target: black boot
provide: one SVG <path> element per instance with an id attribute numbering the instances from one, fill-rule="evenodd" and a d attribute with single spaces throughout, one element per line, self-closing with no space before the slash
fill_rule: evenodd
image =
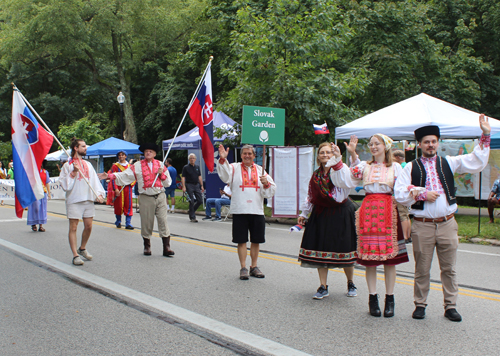
<path id="1" fill-rule="evenodd" d="M 369 297 L 369 303 L 370 315 L 377 317 L 380 317 L 381 315 L 381 311 L 379 307 L 378 298 L 378 294 L 370 294 Z"/>
<path id="2" fill-rule="evenodd" d="M 164 237 L 162 238 L 163 246 L 163 256 L 169 257 L 175 255 L 175 253 L 174 251 L 170 249 L 170 236 L 166 237 Z"/>
<path id="3" fill-rule="evenodd" d="M 385 304 L 384 317 L 392 317 L 394 316 L 395 306 L 394 295 L 388 295 L 386 294 L 385 300 Z"/>
<path id="4" fill-rule="evenodd" d="M 143 238 L 144 242 L 144 255 L 148 256 L 151 255 L 151 248 L 150 239 Z"/>

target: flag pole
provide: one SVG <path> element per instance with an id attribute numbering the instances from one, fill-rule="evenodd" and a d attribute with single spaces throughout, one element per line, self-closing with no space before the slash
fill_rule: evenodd
<path id="1" fill-rule="evenodd" d="M 14 90 L 18 92 L 25 103 L 36 116 L 38 120 L 42 123 L 45 128 L 53 137 L 69 158 L 70 156 L 66 149 L 61 143 L 48 126 L 31 105 L 24 96 L 14 83 L 11 83 L 13 87 L 13 91 Z M 90 184 L 90 183 L 87 179 L 82 173 L 81 175 L 92 191 L 96 197 L 97 198 L 98 198 L 98 194 L 96 192 Z"/>
<path id="2" fill-rule="evenodd" d="M 189 104 L 179 125 L 172 141 L 170 144 L 166 154 L 163 160 L 163 166 L 169 154 L 177 136 L 180 129 L 191 106 L 195 99 L 198 94 L 201 85 L 204 81 L 204 79 L 214 57 L 210 55 L 209 60 L 209 62 L 205 70 L 192 98 Z M 159 175 L 157 173 L 152 184 L 153 188 Z"/>

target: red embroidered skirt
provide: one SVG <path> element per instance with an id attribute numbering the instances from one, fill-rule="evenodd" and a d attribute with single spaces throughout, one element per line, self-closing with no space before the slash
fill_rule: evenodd
<path id="1" fill-rule="evenodd" d="M 358 256 L 357 263 L 365 266 L 394 265 L 409 261 L 403 234 L 395 200 L 390 194 L 369 194 L 364 199 L 361 207 L 356 213 L 356 227 L 358 239 L 357 252 Z"/>

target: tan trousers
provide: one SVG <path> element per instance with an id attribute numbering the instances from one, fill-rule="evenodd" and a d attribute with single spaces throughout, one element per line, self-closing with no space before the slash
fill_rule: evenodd
<path id="1" fill-rule="evenodd" d="M 415 305 L 423 307 L 427 305 L 426 301 L 430 287 L 430 271 L 435 247 L 440 267 L 445 310 L 456 307 L 458 292 L 458 285 L 456 275 L 456 264 L 458 244 L 458 225 L 454 218 L 448 221 L 438 223 L 413 221 L 411 232 L 415 262 L 414 301 Z"/>
<path id="2" fill-rule="evenodd" d="M 154 218 L 157 217 L 158 228 L 160 237 L 167 237 L 171 235 L 167 224 L 167 204 L 164 191 L 157 196 L 150 196 L 142 193 L 139 200 L 140 205 L 141 227 L 141 235 L 143 238 L 150 239 L 152 235 L 154 226 Z"/>

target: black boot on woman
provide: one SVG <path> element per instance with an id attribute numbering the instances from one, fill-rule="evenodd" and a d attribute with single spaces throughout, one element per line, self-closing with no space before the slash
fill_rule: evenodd
<path id="1" fill-rule="evenodd" d="M 381 316 L 381 312 L 378 301 L 378 294 L 370 294 L 369 297 L 369 303 L 370 315 L 377 317 L 379 317 Z"/>
<path id="2" fill-rule="evenodd" d="M 395 306 L 394 295 L 388 295 L 386 294 L 385 300 L 385 304 L 384 317 L 392 317 L 394 316 Z"/>

